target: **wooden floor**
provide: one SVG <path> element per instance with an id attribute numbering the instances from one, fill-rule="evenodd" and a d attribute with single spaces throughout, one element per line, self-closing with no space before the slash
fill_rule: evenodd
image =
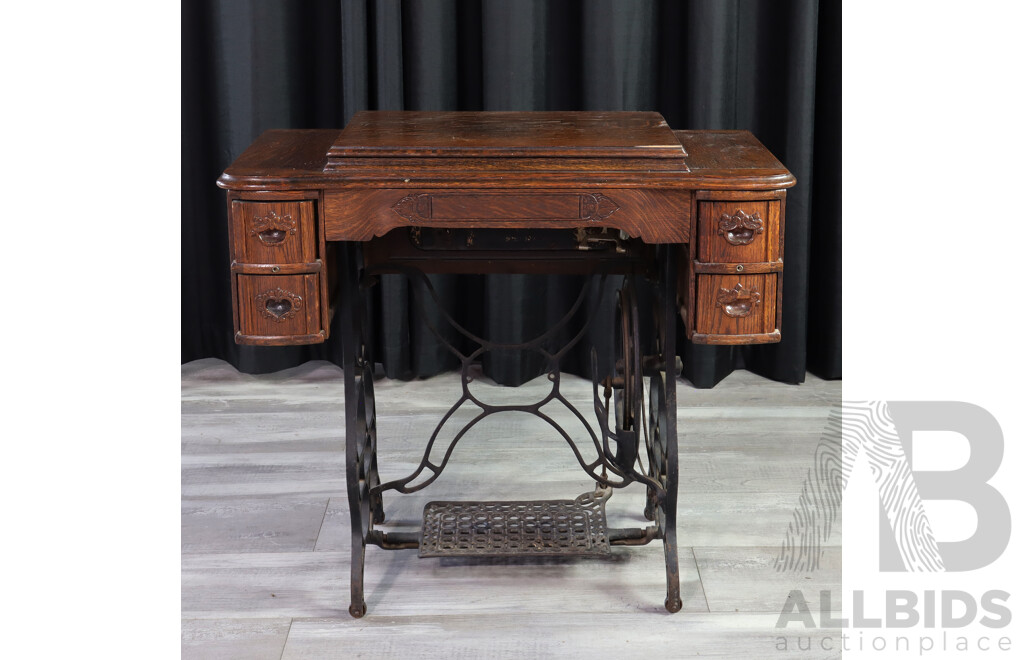
<path id="1" fill-rule="evenodd" d="M 773 563 L 789 526 L 831 406 L 840 400 L 842 384 L 809 377 L 803 386 L 782 385 L 739 370 L 712 390 L 697 390 L 680 380 L 678 416 L 680 432 L 679 554 L 684 608 L 673 616 L 664 611 L 665 577 L 661 542 L 641 547 L 615 547 L 611 558 L 520 560 L 419 559 L 415 550 L 389 551 L 369 547 L 366 559 L 367 616 L 357 621 L 348 616 L 349 541 L 344 469 L 342 370 L 323 361 L 264 376 L 245 375 L 219 360 L 200 360 L 182 366 L 182 654 L 184 658 L 436 658 L 837 657 L 838 631 L 774 628 L 791 589 L 801 589 L 816 612 L 819 590 L 832 590 L 834 608 L 840 609 L 841 549 L 838 531 L 829 539 L 820 568 L 806 573 L 777 573 Z M 460 442 L 444 475 L 430 487 L 413 495 L 385 494 L 386 531 L 418 527 L 424 505 L 433 500 L 570 499 L 592 488 L 565 443 L 533 416 L 500 413 L 483 422 Z M 381 473 L 384 481 L 406 475 L 419 461 L 425 439 L 460 390 L 456 373 L 414 382 L 377 381 Z M 643 526 L 643 492 L 636 485 L 615 493 L 607 507 L 610 526 Z M 550 385 L 542 378 L 515 389 L 479 383 L 478 396 L 489 402 L 538 400 Z M 590 381 L 564 376 L 563 392 L 583 410 L 592 410 Z M 542 447 L 543 465 L 527 463 Z M 518 467 L 528 467 L 530 477 L 521 480 Z M 790 650 L 776 650 L 782 637 Z"/>

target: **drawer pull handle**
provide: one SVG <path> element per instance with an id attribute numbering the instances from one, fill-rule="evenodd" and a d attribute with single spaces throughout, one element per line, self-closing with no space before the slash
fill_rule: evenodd
<path id="1" fill-rule="evenodd" d="M 265 317 L 278 322 L 283 322 L 295 316 L 302 306 L 302 297 L 279 287 L 273 290 L 262 292 L 256 298 L 257 307 Z"/>
<path id="2" fill-rule="evenodd" d="M 279 318 L 283 316 L 290 311 L 292 308 L 291 302 L 287 299 L 271 299 L 273 300 L 268 300 L 265 306 L 267 310 L 275 316 Z"/>
<path id="3" fill-rule="evenodd" d="M 761 293 L 745 288 L 741 283 L 737 283 L 732 289 L 720 288 L 717 295 L 716 306 L 721 307 L 726 315 L 736 318 L 749 316 L 761 301 Z"/>
<path id="4" fill-rule="evenodd" d="M 297 222 L 289 215 L 280 216 L 272 210 L 265 216 L 253 218 L 250 234 L 258 237 L 260 241 L 269 246 L 276 246 L 281 244 L 289 234 L 294 235 L 297 230 Z"/>
<path id="5" fill-rule="evenodd" d="M 738 246 L 750 244 L 757 235 L 764 232 L 764 222 L 760 216 L 759 211 L 750 216 L 741 209 L 737 209 L 735 213 L 731 215 L 723 213 L 719 221 L 718 234 L 724 237 L 729 244 Z"/>
<path id="6" fill-rule="evenodd" d="M 275 245 L 282 242 L 286 238 L 287 234 L 286 230 L 276 229 L 270 229 L 260 232 L 258 235 L 261 241 L 269 245 Z"/>

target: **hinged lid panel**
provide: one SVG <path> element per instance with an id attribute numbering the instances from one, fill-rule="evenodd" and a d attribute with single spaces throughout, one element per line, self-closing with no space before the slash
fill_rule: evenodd
<path id="1" fill-rule="evenodd" d="M 364 157 L 383 158 L 417 157 L 422 158 L 546 158 L 550 157 L 593 158 L 683 158 L 687 154 L 661 115 L 654 112 L 430 112 L 364 111 L 355 114 L 328 152 L 329 160 Z"/>

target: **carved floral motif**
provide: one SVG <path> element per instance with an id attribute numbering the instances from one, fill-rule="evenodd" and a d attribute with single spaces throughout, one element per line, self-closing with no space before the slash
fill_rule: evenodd
<path id="1" fill-rule="evenodd" d="M 393 211 L 404 218 L 414 222 L 428 221 L 432 219 L 432 193 L 415 193 L 402 198 L 391 207 Z M 578 195 L 579 199 L 579 218 L 583 220 L 595 221 L 605 219 L 621 208 L 614 200 L 600 193 L 583 193 Z"/>
<path id="2" fill-rule="evenodd" d="M 432 214 L 430 193 L 416 193 L 416 194 L 405 196 L 391 207 L 398 214 L 403 217 L 414 221 L 429 220 Z"/>
<path id="3" fill-rule="evenodd" d="M 289 214 L 280 216 L 272 209 L 267 215 L 253 218 L 250 232 L 250 236 L 258 236 L 263 243 L 273 246 L 279 245 L 287 235 L 294 235 L 297 230 L 297 221 Z"/>
<path id="4" fill-rule="evenodd" d="M 722 307 L 724 312 L 731 317 L 747 317 L 761 301 L 761 293 L 745 288 L 741 283 L 737 283 L 732 289 L 720 288 L 716 298 L 716 306 Z"/>
<path id="5" fill-rule="evenodd" d="M 732 245 L 746 245 L 752 242 L 757 234 L 764 232 L 764 222 L 757 211 L 751 216 L 741 209 L 737 209 L 735 213 L 731 215 L 723 213 L 719 221 L 718 234 L 723 236 Z"/>
<path id="6" fill-rule="evenodd" d="M 586 220 L 603 220 L 611 215 L 620 208 L 618 204 L 608 197 L 600 193 L 580 194 L 580 218 Z"/>
<path id="7" fill-rule="evenodd" d="M 294 317 L 302 308 L 303 301 L 301 296 L 278 287 L 273 290 L 265 291 L 257 295 L 255 299 L 257 308 L 262 315 L 276 322 L 283 322 Z"/>

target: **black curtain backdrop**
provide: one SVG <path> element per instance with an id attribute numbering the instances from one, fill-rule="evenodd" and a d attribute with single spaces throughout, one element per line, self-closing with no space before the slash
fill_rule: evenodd
<path id="1" fill-rule="evenodd" d="M 815 1 L 689 0 L 336 0 L 329 3 L 260 0 L 185 1 L 182 8 L 182 361 L 217 356 L 250 373 L 274 371 L 317 358 L 340 362 L 339 332 L 322 346 L 269 348 L 237 346 L 233 341 L 225 196 L 214 180 L 263 131 L 272 128 L 340 128 L 359 110 L 651 110 L 660 112 L 675 129 L 750 129 L 799 179 L 787 198 L 782 343 L 755 347 L 699 347 L 681 340 L 685 377 L 699 387 L 710 387 L 739 367 L 783 382 L 802 383 L 807 369 L 826 379 L 841 377 L 840 3 Z M 476 318 L 485 337 L 510 339 L 534 333 L 571 304 L 582 282 L 577 278 L 547 280 L 529 276 L 432 276 L 445 305 L 457 318 Z M 376 358 L 392 378 L 428 376 L 457 366 L 419 320 L 404 280 L 387 276 L 374 300 Z M 497 382 L 516 385 L 541 373 L 537 360 L 495 353 L 483 367 Z M 610 295 L 605 297 L 593 342 L 607 346 L 612 333 Z M 570 362 L 569 371 L 587 373 L 584 359 Z"/>

